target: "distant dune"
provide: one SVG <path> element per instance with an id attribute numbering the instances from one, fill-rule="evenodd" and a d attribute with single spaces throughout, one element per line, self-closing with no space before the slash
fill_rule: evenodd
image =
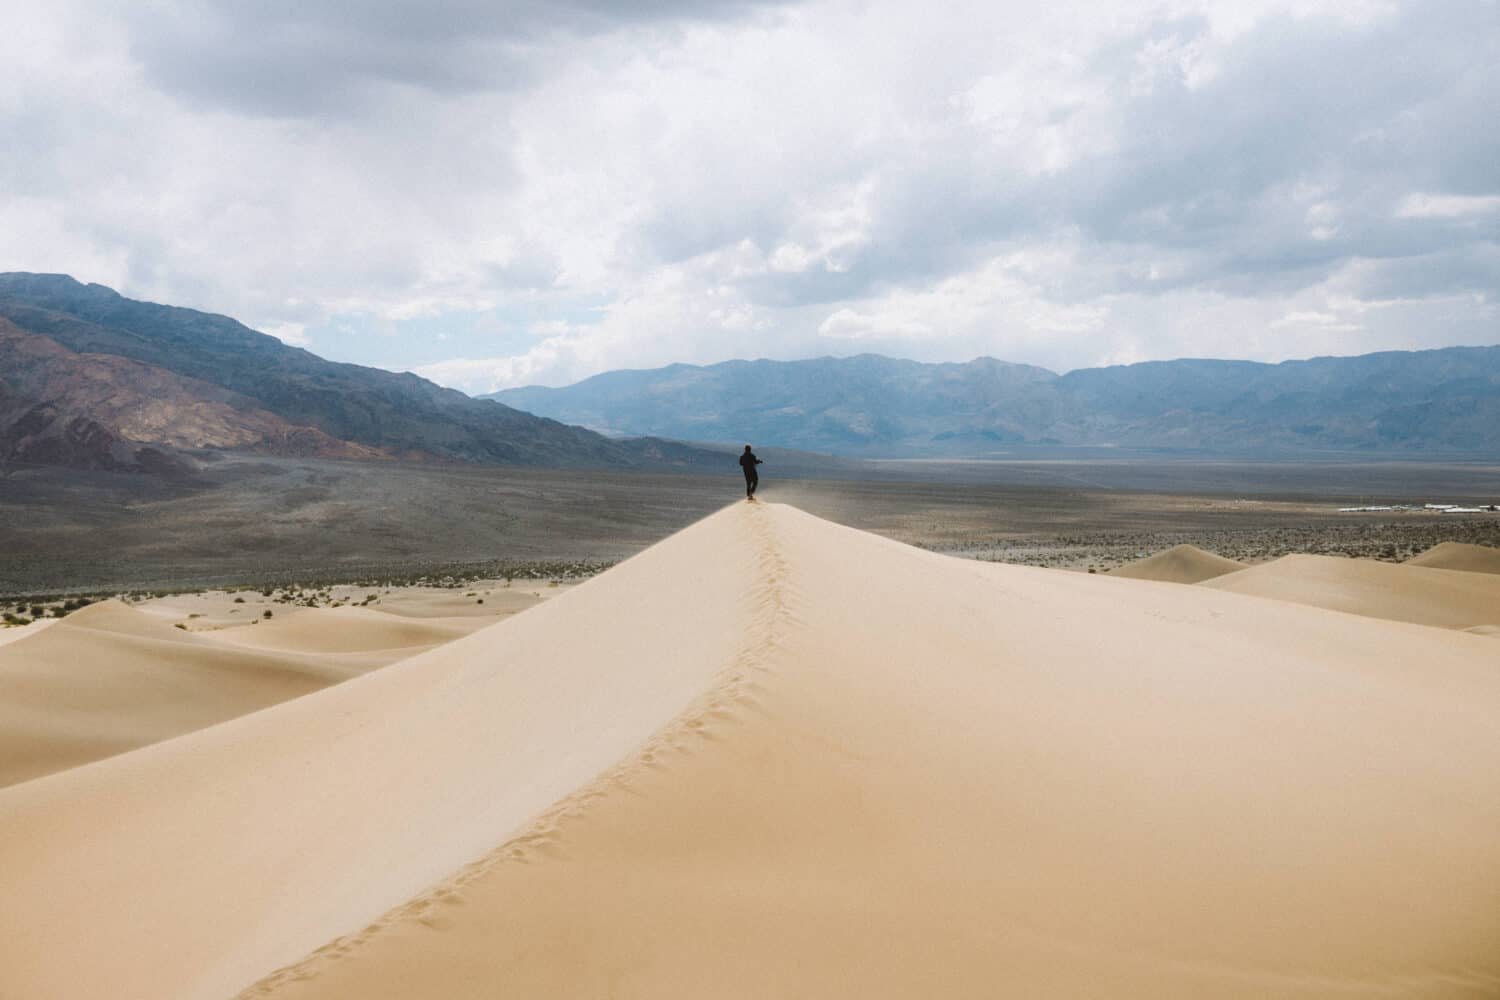
<path id="1" fill-rule="evenodd" d="M 277 621 L 210 632 L 187 632 L 162 618 L 111 600 L 82 609 L 40 631 L 34 624 L 0 647 L 0 787 L 143 747 L 335 684 L 467 633 L 488 622 L 474 619 L 417 620 L 354 608 L 303 610 Z"/>
<path id="2" fill-rule="evenodd" d="M 1181 544 L 1133 563 L 1111 570 L 1109 575 L 1130 578 L 1190 584 L 1197 583 L 1246 568 L 1246 564 L 1220 556 L 1187 544 Z"/>
<path id="3" fill-rule="evenodd" d="M 1500 681 L 1488 640 L 1203 587 L 1172 588 L 943 557 L 825 522 L 788 507 L 738 503 L 527 613 L 342 684 L 130 753 L 0 791 L 0 996 L 71 998 L 292 998 L 687 997 L 1176 997 L 1481 996 L 1500 988 L 1500 742 L 1494 724 Z M 1483 575 L 1387 566 L 1401 572 L 1483 583 Z M 1324 574 L 1320 588 L 1348 588 L 1347 577 Z"/>
<path id="4" fill-rule="evenodd" d="M 1500 574 L 1500 550 L 1489 546 L 1452 542 L 1443 542 L 1406 561 L 1406 565 L 1421 566 L 1432 568 L 1496 574 Z"/>
<path id="5" fill-rule="evenodd" d="M 1315 555 L 1292 555 L 1207 581 L 1200 586 L 1303 604 L 1377 618 L 1457 629 L 1500 623 L 1500 577 L 1420 566 Z"/>
<path id="6" fill-rule="evenodd" d="M 468 634 L 487 622 L 471 618 L 418 619 L 356 607 L 305 609 L 253 628 L 242 627 L 206 633 L 213 640 L 247 648 L 314 653 L 360 653 L 382 651 L 418 650 L 444 643 Z"/>

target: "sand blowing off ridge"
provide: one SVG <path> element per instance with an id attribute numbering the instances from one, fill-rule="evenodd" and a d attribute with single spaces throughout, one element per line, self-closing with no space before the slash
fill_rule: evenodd
<path id="1" fill-rule="evenodd" d="M 1222 592 L 953 560 L 839 527 L 782 506 L 735 504 L 541 608 L 361 678 L 154 747 L 0 791 L 0 995 L 132 998 L 285 997 L 1049 997 L 1486 996 L 1500 991 L 1500 739 L 1493 639 Z"/>

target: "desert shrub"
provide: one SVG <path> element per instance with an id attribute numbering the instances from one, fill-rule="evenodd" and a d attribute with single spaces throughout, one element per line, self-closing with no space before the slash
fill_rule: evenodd
<path id="1" fill-rule="evenodd" d="M 273 613 L 270 609 L 266 609 L 263 613 L 263 619 L 269 619 L 273 617 Z"/>

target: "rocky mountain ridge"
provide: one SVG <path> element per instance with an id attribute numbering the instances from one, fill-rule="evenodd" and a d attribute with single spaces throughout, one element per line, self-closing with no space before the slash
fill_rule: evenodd
<path id="1" fill-rule="evenodd" d="M 608 372 L 563 388 L 528 387 L 499 391 L 488 396 L 532 412 L 614 434 L 655 434 L 684 440 L 765 444 L 857 457 L 983 457 L 1025 446 L 1151 449 L 1285 455 L 1340 451 L 1399 454 L 1500 454 L 1500 345 L 1320 358 L 1280 363 L 1187 359 L 1072 371 L 1066 374 L 984 358 L 961 364 L 927 364 L 872 355 L 799 361 L 732 361 L 710 366 L 676 365 L 650 370 Z"/>
<path id="2" fill-rule="evenodd" d="M 102 468 L 135 468 L 139 463 L 104 460 L 120 450 L 113 444 L 86 462 L 74 449 L 40 448 L 35 444 L 42 412 L 55 414 L 47 425 L 81 419 L 126 448 L 152 444 L 161 455 L 176 449 L 229 449 L 279 455 L 360 459 L 399 458 L 565 467 L 596 466 L 669 468 L 719 460 L 697 449 L 664 441 L 622 441 L 443 388 L 414 375 L 332 362 L 251 329 L 226 316 L 132 300 L 100 285 L 84 285 L 65 275 L 0 274 L 0 382 L 8 388 L 10 423 L 0 425 L 0 439 L 13 439 L 10 462 L 42 461 Z M 23 401 L 31 420 L 25 433 L 16 427 Z"/>

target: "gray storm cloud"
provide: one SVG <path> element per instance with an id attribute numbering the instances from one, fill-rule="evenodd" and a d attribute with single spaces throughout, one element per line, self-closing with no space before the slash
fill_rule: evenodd
<path id="1" fill-rule="evenodd" d="M 300 116 L 363 110 L 387 97 L 392 88 L 410 87 L 443 95 L 514 89 L 534 81 L 543 67 L 533 64 L 540 50 L 632 27 L 705 19 L 734 19 L 774 5 L 772 0 L 653 0 L 632 3 L 580 0 L 509 2 L 366 0 L 353 4 L 280 1 L 247 4 L 228 0 L 165 0 L 131 7 L 127 22 L 133 52 L 154 84 L 188 101 L 251 113 Z"/>

